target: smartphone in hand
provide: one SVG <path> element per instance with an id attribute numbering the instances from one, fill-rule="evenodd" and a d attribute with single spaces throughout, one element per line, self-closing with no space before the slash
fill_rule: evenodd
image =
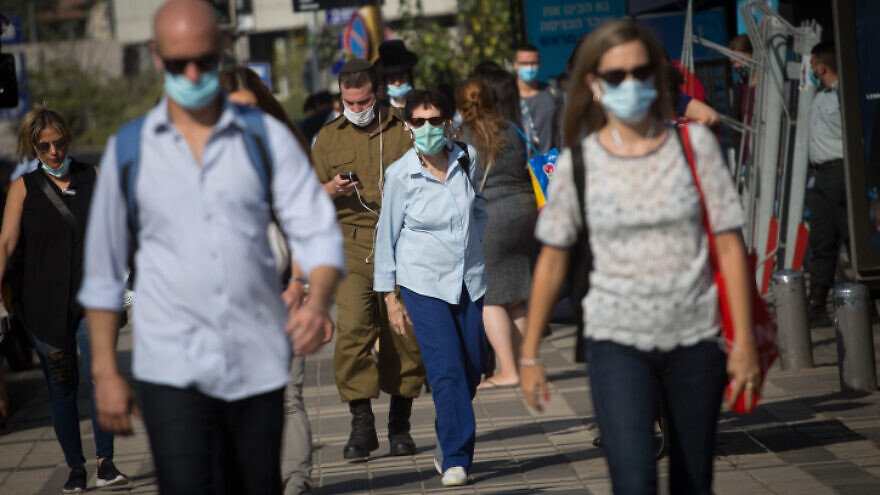
<path id="1" fill-rule="evenodd" d="M 350 173 L 341 173 L 340 176 L 342 179 L 354 182 L 359 180 L 357 174 L 353 172 L 348 172 Z"/>

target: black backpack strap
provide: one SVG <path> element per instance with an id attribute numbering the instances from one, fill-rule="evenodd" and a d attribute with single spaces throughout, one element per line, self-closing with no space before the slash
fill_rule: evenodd
<path id="1" fill-rule="evenodd" d="M 468 149 L 468 145 L 466 143 L 459 141 L 453 142 L 462 149 L 464 153 L 464 156 L 460 157 L 458 161 L 459 165 L 463 170 L 468 177 L 470 177 L 470 167 L 471 161 Z"/>
<path id="2" fill-rule="evenodd" d="M 579 211 L 581 216 L 582 226 L 582 230 L 586 231 L 587 227 L 586 212 L 586 202 L 585 193 L 586 187 L 585 183 L 586 177 L 585 165 L 583 159 L 583 153 L 580 143 L 571 148 L 574 182 L 576 189 L 578 199 Z"/>

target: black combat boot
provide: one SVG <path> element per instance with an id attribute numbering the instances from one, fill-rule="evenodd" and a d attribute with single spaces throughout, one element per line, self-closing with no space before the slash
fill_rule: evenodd
<path id="1" fill-rule="evenodd" d="M 343 454 L 345 459 L 358 459 L 367 458 L 371 451 L 378 449 L 378 440 L 375 428 L 374 417 L 371 407 L 370 399 L 360 399 L 349 402 L 350 411 L 352 415 L 351 426 L 352 427 L 348 443 L 345 445 Z"/>
<path id="2" fill-rule="evenodd" d="M 388 429 L 388 435 L 390 446 L 390 454 L 394 456 L 416 455 L 416 446 L 410 434 L 410 418 L 413 399 L 396 396 L 392 396 L 390 405 Z"/>

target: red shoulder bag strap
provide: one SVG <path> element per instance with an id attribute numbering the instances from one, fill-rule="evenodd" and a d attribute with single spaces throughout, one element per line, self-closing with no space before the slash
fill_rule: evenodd
<path id="1" fill-rule="evenodd" d="M 689 166 L 700 201 L 703 215 L 702 216 L 704 229 L 707 233 L 710 262 L 714 271 L 719 271 L 719 266 L 713 231 L 698 171 L 696 167 L 694 153 L 691 144 L 687 125 L 682 125 L 677 128 L 680 143 Z"/>

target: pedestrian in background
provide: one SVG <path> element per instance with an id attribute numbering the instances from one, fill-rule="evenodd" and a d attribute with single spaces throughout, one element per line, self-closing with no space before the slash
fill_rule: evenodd
<path id="1" fill-rule="evenodd" d="M 343 266 L 342 241 L 331 204 L 316 179 L 305 152 L 285 124 L 255 109 L 230 104 L 223 94 L 219 79 L 223 45 L 212 7 L 204 1 L 170 0 L 161 6 L 154 17 L 154 62 L 164 76 L 164 97 L 145 117 L 128 124 L 109 140 L 102 160 L 86 242 L 85 274 L 79 298 L 88 315 L 92 342 L 98 416 L 102 427 L 118 434 L 132 434 L 133 394 L 118 369 L 114 347 L 127 262 L 131 254 L 138 269 L 134 287 L 138 297 L 133 310 L 133 370 L 159 485 L 162 494 L 230 493 L 281 494 L 280 467 L 284 390 L 289 381 L 291 350 L 306 356 L 331 339 L 333 327 L 327 311 Z M 266 231 L 273 212 L 311 285 L 310 300 L 295 311 L 286 310 Z M 259 162 L 254 145 L 263 149 L 268 159 Z"/>
<path id="2" fill-rule="evenodd" d="M 418 61 L 418 55 L 408 50 L 402 40 L 389 40 L 381 43 L 378 49 L 379 57 L 376 64 L 382 80 L 383 90 L 393 108 L 403 109 L 406 96 L 412 91 L 414 82 L 412 70 Z"/>
<path id="3" fill-rule="evenodd" d="M 535 269 L 527 332 L 520 361 L 523 396 L 536 408 L 546 394 L 546 378 L 538 357 L 538 346 L 551 309 L 566 276 L 571 257 L 586 255 L 572 250 L 579 232 L 586 227 L 593 260 L 589 291 L 583 303 L 592 396 L 615 494 L 657 493 L 656 462 L 654 456 L 654 423 L 658 393 L 664 400 L 671 434 L 669 492 L 711 494 L 715 434 L 723 389 L 729 377 L 736 385 L 731 404 L 745 392 L 747 407 L 761 385 L 748 288 L 750 274 L 740 230 L 744 216 L 714 135 L 700 124 L 688 126 L 697 170 L 714 233 L 704 232 L 700 197 L 675 129 L 666 123 L 673 113 L 663 50 L 647 29 L 630 21 L 613 21 L 591 32 L 578 53 L 564 128 L 566 147 L 558 162 L 548 201 L 539 219 L 535 235 L 544 244 Z M 718 294 L 709 260 L 708 236 L 713 234 L 733 316 L 736 337 L 726 360 L 719 342 Z M 584 212 L 575 188 L 574 168 L 579 161 L 585 168 Z"/>
<path id="4" fill-rule="evenodd" d="M 67 493 L 86 491 L 87 479 L 81 437 L 77 396 L 81 380 L 90 392 L 95 446 L 98 459 L 97 487 L 125 485 L 129 481 L 113 464 L 114 442 L 112 434 L 99 426 L 92 384 L 91 349 L 82 307 L 75 300 L 75 290 L 79 287 L 83 271 L 83 240 L 97 172 L 94 166 L 77 161 L 70 156 L 71 132 L 67 122 L 59 113 L 47 108 L 37 108 L 25 114 L 19 132 L 18 149 L 22 161 L 37 159 L 40 167 L 15 180 L 8 193 L 0 238 L 0 280 L 8 266 L 8 261 L 18 245 L 22 245 L 22 283 L 20 288 L 21 316 L 38 356 L 49 390 L 53 426 L 70 471 L 62 492 Z"/>
<path id="5" fill-rule="evenodd" d="M 389 168 L 384 190 L 384 203 L 377 230 L 374 291 L 384 293 L 392 328 L 402 338 L 410 338 L 405 322 L 411 322 L 423 358 L 435 405 L 438 448 L 435 452 L 435 467 L 442 476 L 443 486 L 464 485 L 472 465 L 476 428 L 472 403 L 486 354 L 486 342 L 482 319 L 483 297 L 486 291 L 486 272 L 480 240 L 486 221 L 485 205 L 475 186 L 478 175 L 477 150 L 471 146 L 462 147 L 449 141 L 453 105 L 438 91 L 415 90 L 408 96 L 404 112 L 415 146 Z M 400 286 L 400 297 L 394 290 Z"/>
<path id="6" fill-rule="evenodd" d="M 403 116 L 378 98 L 379 76 L 376 67 L 363 59 L 353 59 L 342 66 L 338 79 L 344 110 L 343 115 L 324 126 L 318 135 L 313 150 L 314 164 L 317 175 L 334 204 L 343 233 L 348 276 L 340 285 L 337 296 L 338 332 L 334 354 L 334 374 L 341 401 L 348 402 L 351 415 L 351 432 L 343 453 L 345 459 L 364 459 L 379 447 L 371 401 L 383 391 L 391 395 L 388 425 L 388 435 L 391 455 L 415 455 L 416 447 L 410 433 L 410 419 L 413 398 L 418 396 L 425 379 L 425 373 L 418 347 L 410 330 L 406 339 L 390 328 L 384 297 L 373 289 L 375 231 L 383 201 L 382 190 L 386 169 L 412 147 L 409 133 L 405 130 Z M 378 337 L 380 343 L 378 361 L 374 361 L 371 351 Z"/>
<path id="7" fill-rule="evenodd" d="M 516 47 L 514 66 L 516 72 L 522 118 L 521 126 L 528 138 L 539 152 L 543 154 L 558 146 L 560 142 L 559 124 L 562 107 L 562 98 L 558 90 L 538 81 L 537 76 L 540 69 L 540 53 L 535 46 L 527 44 Z"/>
<path id="8" fill-rule="evenodd" d="M 809 152 L 810 173 L 807 184 L 806 205 L 809 212 L 810 233 L 809 238 L 810 256 L 808 266 L 810 277 L 809 303 L 810 307 L 810 323 L 814 326 L 831 326 L 831 320 L 827 313 L 827 297 L 833 286 L 840 246 L 848 241 L 847 206 L 838 74 L 834 43 L 822 42 L 812 49 L 810 61 L 810 79 L 819 89 L 811 105 Z"/>
<path id="9" fill-rule="evenodd" d="M 487 336 L 499 363 L 498 372 L 481 384 L 479 388 L 487 388 L 517 385 L 519 380 L 514 349 L 518 352 L 525 329 L 527 308 L 526 302 L 531 284 L 531 273 L 537 248 L 533 233 L 537 215 L 536 203 L 527 166 L 526 152 L 514 124 L 495 112 L 494 97 L 489 89 L 480 79 L 472 78 L 461 84 L 456 91 L 456 106 L 462 116 L 461 139 L 466 143 L 473 145 L 481 159 L 482 169 L 478 176 L 477 187 L 486 202 L 488 222 L 481 240 L 488 280 L 483 310 L 483 319 Z"/>
<path id="10" fill-rule="evenodd" d="M 285 419 L 281 469 L 286 495 L 301 495 L 311 493 L 312 449 L 312 437 L 310 425 L 303 398 L 303 387 L 305 376 L 305 356 L 293 352 L 290 369 L 290 379 L 285 390 L 284 407 Z M 239 66 L 224 69 L 220 74 L 220 82 L 230 102 L 258 108 L 286 125 L 302 148 L 308 153 L 309 147 L 305 138 L 289 118 L 279 103 L 256 73 L 247 67 Z M 304 303 L 307 282 L 296 263 L 291 260 L 289 251 L 285 250 L 286 240 L 275 222 L 269 225 L 270 240 L 277 239 L 281 247 L 277 253 L 273 250 L 280 272 L 291 275 L 281 279 L 288 286 L 282 296 L 288 310 L 297 310 Z M 288 259 L 277 260 L 279 255 Z"/>

